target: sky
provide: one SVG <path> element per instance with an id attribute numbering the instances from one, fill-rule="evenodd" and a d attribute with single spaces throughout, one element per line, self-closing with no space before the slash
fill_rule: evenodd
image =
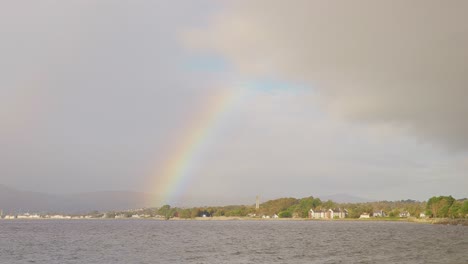
<path id="1" fill-rule="evenodd" d="M 452 195 L 457 198 L 468 197 L 468 22 L 466 1 L 312 1 L 308 0 L 202 1 L 3 1 L 0 15 L 0 183 L 17 189 L 60 194 L 109 190 L 132 190 L 164 195 L 174 203 L 188 199 L 205 203 L 215 200 L 238 201 L 253 200 L 256 195 L 269 198 L 318 196 L 342 193 L 375 200 L 426 199 L 435 195 Z"/>

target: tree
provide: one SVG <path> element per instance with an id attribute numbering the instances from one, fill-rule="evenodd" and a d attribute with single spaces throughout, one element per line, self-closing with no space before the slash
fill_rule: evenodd
<path id="1" fill-rule="evenodd" d="M 436 197 L 434 196 L 429 199 L 426 206 L 426 214 L 431 216 L 434 217 L 441 217 L 441 218 L 450 216 L 449 215 L 449 211 L 455 200 L 452 196 L 440 196 Z"/>
<path id="2" fill-rule="evenodd" d="M 191 210 L 189 209 L 184 209 L 180 211 L 179 212 L 179 217 L 182 218 L 186 219 L 191 218 Z"/>
<path id="3" fill-rule="evenodd" d="M 295 212 L 299 217 L 306 218 L 308 217 L 308 213 L 310 209 L 314 209 L 319 206 L 321 205 L 321 201 L 319 198 L 315 198 L 311 196 L 312 197 L 303 198 L 299 200 L 299 204 L 295 205 L 294 208 L 290 208 L 293 209 L 288 211 L 293 212 Z"/>
<path id="4" fill-rule="evenodd" d="M 106 218 L 115 218 L 116 214 L 115 212 L 107 212 L 105 215 Z"/>
<path id="5" fill-rule="evenodd" d="M 279 199 L 271 200 L 264 203 L 260 205 L 260 209 L 259 213 L 261 214 L 270 215 L 283 211 L 287 210 L 294 205 L 297 205 L 299 202 L 299 200 L 295 198 L 281 198 Z"/>
<path id="6" fill-rule="evenodd" d="M 460 216 L 464 218 L 468 217 L 468 200 L 465 200 L 459 211 Z"/>
<path id="7" fill-rule="evenodd" d="M 190 217 L 192 218 L 199 217 L 200 215 L 200 209 L 198 208 L 192 208 Z"/>
<path id="8" fill-rule="evenodd" d="M 449 209 L 448 216 L 451 218 L 459 218 L 461 216 L 460 212 L 462 208 L 462 203 L 457 201 L 455 201 Z"/>
<path id="9" fill-rule="evenodd" d="M 169 206 L 171 205 L 165 205 L 158 209 L 158 214 L 164 216 L 166 220 L 167 220 L 173 217 L 175 212 L 176 211 Z"/>
<path id="10" fill-rule="evenodd" d="M 291 218 L 292 216 L 291 212 L 287 211 L 283 211 L 281 212 L 277 215 L 281 218 Z"/>

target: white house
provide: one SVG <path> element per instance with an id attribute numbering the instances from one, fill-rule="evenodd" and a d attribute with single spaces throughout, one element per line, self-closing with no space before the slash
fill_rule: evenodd
<path id="1" fill-rule="evenodd" d="M 347 213 L 348 213 L 346 209 L 342 210 L 341 208 L 337 208 L 335 209 L 329 209 L 328 211 L 328 215 L 330 219 L 340 218 L 341 219 L 346 217 Z"/>
<path id="2" fill-rule="evenodd" d="M 386 215 L 386 213 L 382 210 L 377 211 L 373 212 L 373 217 L 385 217 Z"/>
<path id="3" fill-rule="evenodd" d="M 309 214 L 309 218 L 316 219 L 327 219 L 344 218 L 346 217 L 348 212 L 347 211 L 346 209 L 342 210 L 341 208 L 336 208 L 338 209 L 318 210 L 316 210 L 310 209 Z"/>
<path id="4" fill-rule="evenodd" d="M 320 219 L 325 218 L 326 212 L 325 210 L 316 210 L 310 209 L 309 214 L 309 218 L 316 219 Z"/>
<path id="5" fill-rule="evenodd" d="M 370 214 L 368 213 L 364 213 L 362 214 L 361 214 L 359 218 L 362 219 L 370 218 Z"/>
<path id="6" fill-rule="evenodd" d="M 18 215 L 17 218 L 20 219 L 29 219 L 30 218 L 30 214 L 28 213 L 20 215 Z"/>
<path id="7" fill-rule="evenodd" d="M 402 212 L 399 214 L 399 217 L 403 218 L 406 217 L 410 217 L 410 213 L 406 211 Z"/>
<path id="8" fill-rule="evenodd" d="M 39 219 L 41 218 L 40 215 L 36 214 L 32 214 L 26 213 L 25 214 L 19 215 L 16 217 L 19 219 Z"/>

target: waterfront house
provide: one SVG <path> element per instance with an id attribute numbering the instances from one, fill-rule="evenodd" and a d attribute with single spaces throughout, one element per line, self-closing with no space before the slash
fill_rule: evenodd
<path id="1" fill-rule="evenodd" d="M 339 218 L 341 219 L 346 217 L 348 212 L 347 211 L 346 209 L 342 210 L 341 208 L 337 208 L 333 209 L 329 209 L 327 213 L 328 213 L 328 218 L 331 219 Z"/>
<path id="2" fill-rule="evenodd" d="M 325 210 L 316 210 L 310 209 L 309 214 L 309 218 L 314 219 L 321 219 L 325 218 L 326 212 Z"/>
<path id="3" fill-rule="evenodd" d="M 316 210 L 310 209 L 309 214 L 309 218 L 314 219 L 327 219 L 344 218 L 346 217 L 348 213 L 346 209 L 336 208 L 337 209 L 320 210 Z"/>
<path id="4" fill-rule="evenodd" d="M 373 212 L 373 217 L 385 217 L 386 215 L 386 213 L 382 210 L 377 211 Z"/>
<path id="5" fill-rule="evenodd" d="M 52 215 L 51 214 L 50 219 L 71 219 L 71 217 L 62 215 Z"/>
<path id="6" fill-rule="evenodd" d="M 25 214 L 18 215 L 17 218 L 18 219 L 27 219 L 31 218 L 31 215 L 29 213 L 25 213 Z"/>
<path id="7" fill-rule="evenodd" d="M 403 218 L 408 217 L 410 217 L 410 213 L 406 211 L 402 212 L 399 214 L 399 217 Z"/>
<path id="8" fill-rule="evenodd" d="M 370 218 L 370 214 L 368 213 L 365 213 L 361 214 L 359 218 L 361 219 L 365 219 Z"/>

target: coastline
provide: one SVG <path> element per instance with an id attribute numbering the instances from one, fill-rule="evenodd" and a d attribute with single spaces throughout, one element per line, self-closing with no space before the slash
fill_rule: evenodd
<path id="1" fill-rule="evenodd" d="M 375 218 L 359 219 L 359 218 L 329 219 L 321 219 L 299 218 L 278 218 L 276 219 L 272 218 L 268 219 L 247 217 L 198 217 L 191 219 L 172 218 L 171 221 L 305 221 L 328 222 L 390 222 L 406 222 L 422 224 L 432 224 L 455 225 L 459 225 L 468 226 L 468 219 L 460 219 L 438 218 L 425 218 L 427 219 L 415 218 Z"/>
<path id="2" fill-rule="evenodd" d="M 431 218 L 427 218 L 423 219 L 410 217 L 411 218 L 370 218 L 362 219 L 356 218 L 334 219 L 321 219 L 299 218 L 272 218 L 268 219 L 251 217 L 238 217 L 234 216 L 230 217 L 222 216 L 215 216 L 213 217 L 180 218 L 176 217 L 167 220 L 163 218 L 82 218 L 60 219 L 43 218 L 35 219 L 0 219 L 0 222 L 10 222 L 34 220 L 39 221 L 49 220 L 53 221 L 88 220 L 111 220 L 137 221 L 142 220 L 151 221 L 300 221 L 323 222 L 403 222 L 421 224 L 457 225 L 464 226 L 468 226 L 468 219 Z"/>

